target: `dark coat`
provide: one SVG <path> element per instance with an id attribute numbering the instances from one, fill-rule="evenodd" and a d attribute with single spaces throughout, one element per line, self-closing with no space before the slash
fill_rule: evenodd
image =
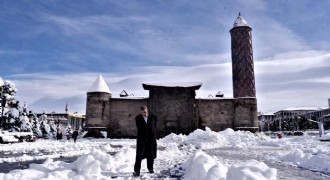
<path id="1" fill-rule="evenodd" d="M 75 139 L 78 137 L 78 131 L 75 130 L 72 135 L 72 138 Z"/>
<path id="2" fill-rule="evenodd" d="M 157 151 L 156 132 L 157 117 L 153 115 L 150 114 L 148 117 L 147 123 L 146 123 L 144 118 L 141 114 L 135 117 L 137 129 L 137 142 L 136 155 L 141 157 L 142 159 L 144 158 L 151 157 L 155 159 L 157 156 Z"/>

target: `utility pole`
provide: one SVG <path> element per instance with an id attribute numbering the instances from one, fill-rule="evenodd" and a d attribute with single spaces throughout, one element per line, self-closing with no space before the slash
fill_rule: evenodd
<path id="1" fill-rule="evenodd" d="M 319 119 L 318 117 L 319 121 L 316 121 L 311 119 L 307 119 L 307 120 L 318 124 L 319 131 L 319 135 L 320 137 L 324 136 L 324 127 L 323 122 L 320 121 L 320 117 Z"/>

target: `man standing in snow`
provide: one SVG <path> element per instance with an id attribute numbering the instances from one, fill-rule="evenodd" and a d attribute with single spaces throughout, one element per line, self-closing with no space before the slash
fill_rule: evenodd
<path id="1" fill-rule="evenodd" d="M 78 136 L 78 132 L 75 128 L 72 134 L 72 138 L 74 139 L 74 142 L 75 144 Z"/>
<path id="2" fill-rule="evenodd" d="M 139 176 L 140 175 L 141 163 L 142 159 L 147 158 L 147 167 L 149 171 L 149 173 L 154 173 L 153 166 L 157 153 L 157 149 L 156 136 L 155 130 L 156 130 L 157 117 L 153 115 L 148 113 L 148 110 L 146 106 L 141 106 L 140 110 L 141 112 L 140 114 L 135 117 L 136 124 L 137 128 L 137 138 L 136 155 L 136 159 L 134 167 L 134 171 L 133 175 L 135 176 Z"/>

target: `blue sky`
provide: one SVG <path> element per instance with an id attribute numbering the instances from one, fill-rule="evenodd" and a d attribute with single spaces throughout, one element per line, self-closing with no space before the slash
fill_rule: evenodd
<path id="1" fill-rule="evenodd" d="M 65 103 L 68 102 L 70 111 L 85 112 L 85 101 L 86 91 L 100 73 L 102 74 L 115 97 L 124 89 L 139 96 L 148 96 L 141 86 L 142 82 L 187 81 L 195 81 L 204 83 L 197 94 L 200 98 L 223 91 L 226 97 L 232 97 L 230 37 L 229 31 L 240 11 L 252 29 L 258 104 L 259 111 L 276 111 L 282 108 L 309 106 L 327 106 L 327 100 L 330 96 L 330 36 L 329 17 L 330 1 L 288 1 L 284 0 L 272 1 L 251 0 L 201 1 L 101 1 L 65 1 L 53 0 L 27 1 L 14 1 L 6 0 L 0 2 L 0 77 L 13 81 L 18 89 L 17 97 L 28 104 L 29 108 L 39 112 L 43 109 L 60 112 L 64 110 Z"/>

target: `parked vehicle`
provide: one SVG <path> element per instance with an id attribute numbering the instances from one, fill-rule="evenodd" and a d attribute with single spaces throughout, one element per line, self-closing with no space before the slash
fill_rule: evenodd
<path id="1" fill-rule="evenodd" d="M 27 141 L 25 142 L 30 142 L 35 141 L 36 138 L 34 136 L 32 132 L 14 132 L 4 131 L 0 129 L 0 143 L 13 143 Z"/>

